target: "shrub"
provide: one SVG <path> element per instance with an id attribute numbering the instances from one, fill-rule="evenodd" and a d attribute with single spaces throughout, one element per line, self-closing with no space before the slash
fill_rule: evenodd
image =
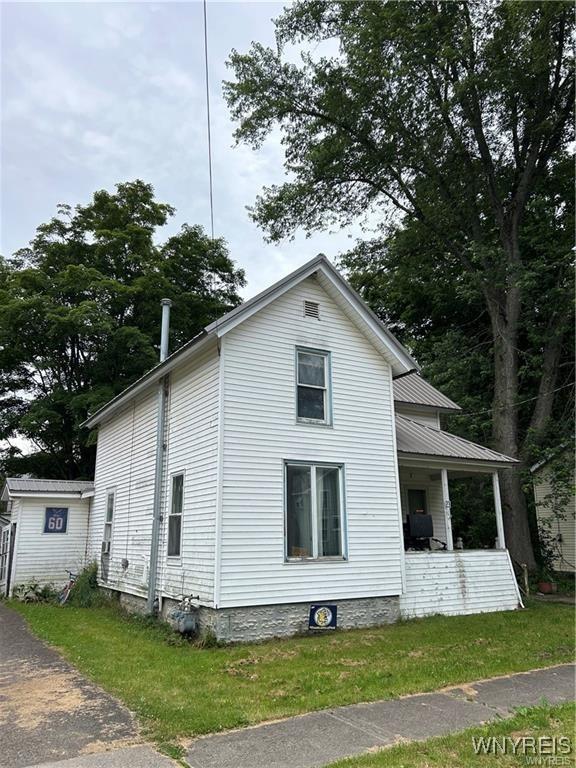
<path id="1" fill-rule="evenodd" d="M 77 575 L 75 583 L 70 592 L 67 604 L 77 607 L 94 607 L 108 604 L 109 599 L 98 586 L 98 566 L 95 560 L 84 567 L 84 569 Z"/>
<path id="2" fill-rule="evenodd" d="M 13 593 L 14 597 L 22 602 L 55 602 L 57 597 L 57 592 L 52 584 L 48 584 L 40 585 L 36 578 L 29 581 L 15 586 Z"/>

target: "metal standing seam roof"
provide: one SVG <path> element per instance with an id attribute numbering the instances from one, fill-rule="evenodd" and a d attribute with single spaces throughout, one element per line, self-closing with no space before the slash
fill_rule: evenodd
<path id="1" fill-rule="evenodd" d="M 505 455 L 447 432 L 419 423 L 406 417 L 396 414 L 396 426 L 397 448 L 399 454 L 424 455 L 430 457 L 436 456 L 445 458 L 460 459 L 468 461 L 479 461 L 502 464 L 516 464 L 517 460 Z"/>
<path id="2" fill-rule="evenodd" d="M 426 381 L 417 373 L 401 376 L 393 381 L 394 401 L 401 403 L 433 407 L 440 410 L 451 411 L 459 411 L 462 409 L 458 405 Z"/>
<path id="3" fill-rule="evenodd" d="M 23 477 L 21 478 L 6 478 L 6 487 L 11 494 L 26 493 L 80 493 L 93 490 L 95 484 L 91 481 L 69 481 L 63 480 L 41 479 Z"/>

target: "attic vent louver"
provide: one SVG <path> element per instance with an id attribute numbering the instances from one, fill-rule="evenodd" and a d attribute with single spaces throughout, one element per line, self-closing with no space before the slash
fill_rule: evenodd
<path id="1" fill-rule="evenodd" d="M 312 318 L 319 320 L 320 318 L 319 303 L 307 300 L 304 300 L 304 316 Z"/>

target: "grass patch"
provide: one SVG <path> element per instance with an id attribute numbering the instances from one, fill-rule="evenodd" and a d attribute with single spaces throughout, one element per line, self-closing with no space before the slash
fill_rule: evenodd
<path id="1" fill-rule="evenodd" d="M 574 766 L 573 739 L 576 709 L 573 703 L 554 707 L 543 706 L 522 710 L 513 718 L 470 729 L 457 734 L 392 747 L 370 754 L 344 760 L 331 764 L 330 768 L 445 768 L 452 765 L 461 768 L 480 768 L 488 766 L 500 766 L 555 765 Z M 566 736 L 571 739 L 572 747 L 570 754 L 551 757 L 541 756 L 542 763 L 528 750 L 526 754 L 474 754 L 472 738 L 491 737 L 501 737 L 508 736 L 516 739 L 522 736 L 538 737 L 543 736 Z M 532 756 L 535 762 L 528 762 Z"/>
<path id="2" fill-rule="evenodd" d="M 45 605 L 14 604 L 14 608 L 26 617 L 34 633 L 60 649 L 80 670 L 126 703 L 141 719 L 151 738 L 164 742 L 325 708 L 431 690 L 453 684 L 572 661 L 574 653 L 573 620 L 571 606 L 534 602 L 528 610 L 458 617 L 436 616 L 377 628 L 232 647 L 198 648 L 174 638 L 164 627 L 130 617 L 111 606 L 91 609 Z"/>

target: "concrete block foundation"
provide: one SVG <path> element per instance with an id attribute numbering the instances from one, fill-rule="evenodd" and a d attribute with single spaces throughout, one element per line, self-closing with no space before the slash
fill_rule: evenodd
<path id="1" fill-rule="evenodd" d="M 243 642 L 254 642 L 276 638 L 284 638 L 316 631 L 308 629 L 308 621 L 311 602 L 213 609 L 202 605 L 198 609 L 198 623 L 200 636 L 213 635 L 218 642 L 226 643 Z M 338 629 L 369 628 L 393 623 L 400 618 L 400 596 L 377 597 L 323 601 L 338 606 Z M 129 612 L 144 614 L 146 609 L 146 599 L 129 593 L 106 589 L 108 593 L 117 595 L 120 605 Z M 162 601 L 161 615 L 165 620 L 169 612 L 178 605 L 178 601 L 165 597 Z"/>

